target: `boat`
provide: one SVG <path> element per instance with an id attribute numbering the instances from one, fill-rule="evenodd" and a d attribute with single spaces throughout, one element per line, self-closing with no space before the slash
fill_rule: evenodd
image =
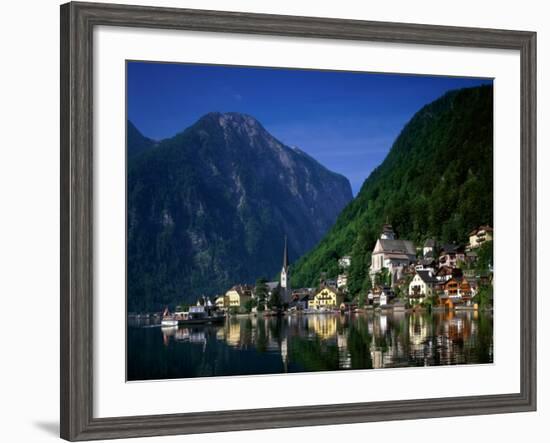
<path id="1" fill-rule="evenodd" d="M 191 306 L 188 311 L 179 311 L 172 314 L 166 309 L 165 310 L 160 324 L 164 327 L 171 327 L 181 325 L 219 324 L 224 322 L 226 317 L 224 312 L 216 307 L 209 305 L 205 306 L 201 305 Z"/>
<path id="2" fill-rule="evenodd" d="M 177 326 L 179 321 L 172 316 L 166 316 L 162 318 L 161 322 L 161 326 L 164 327 L 170 327 Z"/>

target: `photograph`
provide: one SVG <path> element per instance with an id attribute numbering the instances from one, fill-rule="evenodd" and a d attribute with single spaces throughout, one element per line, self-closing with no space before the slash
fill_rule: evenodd
<path id="1" fill-rule="evenodd" d="M 394 73 L 158 62 L 146 60 L 126 60 L 126 381 L 353 370 L 493 364 L 493 239 L 493 79 Z"/>

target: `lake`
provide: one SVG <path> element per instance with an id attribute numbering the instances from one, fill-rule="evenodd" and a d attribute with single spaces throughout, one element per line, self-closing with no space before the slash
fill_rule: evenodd
<path id="1" fill-rule="evenodd" d="M 230 317 L 222 325 L 184 326 L 166 328 L 159 325 L 141 325 L 129 322 L 127 341 L 127 381 L 198 377 L 363 369 L 493 363 L 493 312 L 464 311 L 428 313 L 397 313 L 370 312 L 359 314 L 332 314 L 289 315 L 282 317 Z"/>

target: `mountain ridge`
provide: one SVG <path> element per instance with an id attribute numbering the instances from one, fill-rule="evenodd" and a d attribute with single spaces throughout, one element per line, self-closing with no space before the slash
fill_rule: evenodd
<path id="1" fill-rule="evenodd" d="M 372 249 L 384 223 L 389 222 L 395 227 L 399 236 L 420 243 L 432 236 L 445 242 L 466 242 L 468 231 L 482 224 L 492 224 L 493 180 L 492 160 L 493 98 L 492 85 L 450 91 L 420 109 L 404 127 L 384 160 L 366 179 L 356 197 L 341 213 L 331 229 L 318 245 L 300 260 L 294 268 L 293 286 L 308 286 L 316 282 L 320 273 L 325 272 L 330 278 L 339 274 L 337 258 L 351 253 L 352 259 L 349 280 L 350 292 L 355 293 L 365 286 Z"/>
<path id="2" fill-rule="evenodd" d="M 277 140 L 253 117 L 245 114 L 212 112 L 201 117 L 192 125 L 172 137 L 154 144 L 154 149 L 143 149 L 137 154 L 128 157 L 128 276 L 128 298 L 130 310 L 158 309 L 161 305 L 193 301 L 202 294 L 211 295 L 224 292 L 235 283 L 252 283 L 260 276 L 271 277 L 280 270 L 283 239 L 288 234 L 290 258 L 296 259 L 314 246 L 331 226 L 340 210 L 352 199 L 351 187 L 348 179 L 329 170 L 309 156 L 299 153 Z M 135 150 L 129 146 L 128 153 Z"/>

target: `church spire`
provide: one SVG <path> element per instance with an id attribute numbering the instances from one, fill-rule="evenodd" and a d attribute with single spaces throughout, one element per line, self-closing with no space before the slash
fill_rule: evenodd
<path id="1" fill-rule="evenodd" d="M 284 240 L 284 244 L 283 263 L 283 268 L 285 271 L 288 270 L 289 263 L 288 254 L 287 241 L 287 237 L 285 234 Z"/>

